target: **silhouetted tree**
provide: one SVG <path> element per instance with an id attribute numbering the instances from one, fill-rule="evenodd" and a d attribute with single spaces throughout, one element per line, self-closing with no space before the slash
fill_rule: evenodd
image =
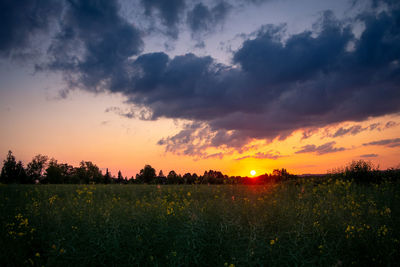
<path id="1" fill-rule="evenodd" d="M 25 170 L 21 161 L 18 161 L 17 164 L 17 174 L 18 172 L 17 179 L 18 183 L 30 183 L 30 181 L 28 175 L 27 175 Z"/>
<path id="2" fill-rule="evenodd" d="M 173 170 L 172 170 L 168 173 L 167 178 L 167 183 L 170 184 L 178 184 L 179 182 L 179 178 L 175 171 Z"/>
<path id="3" fill-rule="evenodd" d="M 207 171 L 209 172 L 205 171 L 203 176 L 202 179 L 202 183 L 220 184 L 224 183 L 223 182 L 224 176 L 220 171 L 216 171 L 211 170 Z"/>
<path id="4" fill-rule="evenodd" d="M 286 169 L 284 168 L 280 169 L 274 169 L 272 175 L 271 179 L 277 181 L 282 180 L 286 180 L 290 178 L 294 178 L 295 176 L 288 173 Z"/>
<path id="5" fill-rule="evenodd" d="M 278 169 L 274 169 L 272 175 L 275 176 L 281 176 L 281 171 Z"/>
<path id="6" fill-rule="evenodd" d="M 43 181 L 41 182 L 46 183 L 58 184 L 63 183 L 72 183 L 74 182 L 73 177 L 74 179 L 74 170 L 73 166 L 66 164 L 59 164 L 53 157 L 49 162 L 48 166 L 45 172 L 45 177 Z"/>
<path id="7" fill-rule="evenodd" d="M 35 156 L 34 156 L 32 160 L 27 166 L 27 174 L 29 178 L 30 182 L 34 183 L 41 180 L 44 172 L 46 168 L 46 164 L 48 160 L 48 157 L 44 155 L 39 154 Z"/>
<path id="8" fill-rule="evenodd" d="M 108 169 L 107 167 L 106 172 L 104 176 L 104 180 L 103 178 L 105 184 L 110 184 L 112 181 L 111 176 L 108 170 Z"/>
<path id="9" fill-rule="evenodd" d="M 16 160 L 11 151 L 8 151 L 7 157 L 6 158 L 3 162 L 3 166 L 1 172 L 1 180 L 0 178 L 1 183 L 27 183 L 27 177 L 21 161 L 16 162 Z"/>
<path id="10" fill-rule="evenodd" d="M 121 172 L 119 169 L 117 179 L 117 183 L 124 183 L 124 177 L 123 177 Z"/>
<path id="11" fill-rule="evenodd" d="M 195 173 L 192 174 L 193 183 L 198 184 L 199 182 L 199 178 L 197 174 Z"/>
<path id="12" fill-rule="evenodd" d="M 157 179 L 156 183 L 159 184 L 165 184 L 167 183 L 167 179 L 162 170 L 160 170 L 158 176 L 157 175 Z"/>
<path id="13" fill-rule="evenodd" d="M 145 165 L 145 167 L 144 168 L 140 170 L 140 174 L 137 175 L 136 178 L 138 181 L 139 182 L 148 183 L 152 183 L 155 178 L 156 178 L 156 174 L 155 169 L 150 166 L 152 165 Z"/>
<path id="14" fill-rule="evenodd" d="M 1 172 L 1 182 L 4 183 L 11 183 L 16 182 L 17 173 L 17 169 L 16 165 L 17 165 L 15 157 L 12 155 L 12 151 L 10 150 L 9 150 L 6 158 L 3 162 L 3 166 Z"/>
<path id="15" fill-rule="evenodd" d="M 182 180 L 183 178 L 183 183 L 187 184 L 191 184 L 195 182 L 194 181 L 192 175 L 189 173 L 187 173 L 183 175 Z"/>
<path id="16" fill-rule="evenodd" d="M 87 183 L 85 184 L 92 183 L 101 183 L 103 179 L 103 176 L 98 166 L 94 164 L 90 161 L 81 161 L 80 164 L 79 168 L 76 169 L 77 174 L 79 178 L 80 183 Z"/>
<path id="17" fill-rule="evenodd" d="M 359 182 L 376 182 L 380 179 L 375 179 L 377 175 L 373 175 L 376 171 L 374 166 L 371 162 L 362 160 L 357 160 L 359 161 L 353 161 L 345 167 L 344 178 L 349 179 L 354 179 L 354 181 Z"/>

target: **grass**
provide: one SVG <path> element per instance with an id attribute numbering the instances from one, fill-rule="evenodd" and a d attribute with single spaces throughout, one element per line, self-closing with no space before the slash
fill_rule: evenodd
<path id="1" fill-rule="evenodd" d="M 361 185 L 339 180 L 318 181 L 310 179 L 295 183 L 291 182 L 261 186 L 227 185 L 216 186 L 196 185 L 177 186 L 133 185 L 0 185 L 1 230 L 0 235 L 0 265 L 5 266 L 40 266 L 83 265 L 106 266 L 126 265 L 133 266 L 262 266 L 295 265 L 299 266 L 396 265 L 400 262 L 400 188 L 398 184 L 386 183 L 378 185 Z"/>

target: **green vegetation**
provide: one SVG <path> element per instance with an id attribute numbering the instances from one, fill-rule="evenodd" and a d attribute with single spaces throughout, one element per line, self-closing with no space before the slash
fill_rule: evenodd
<path id="1" fill-rule="evenodd" d="M 247 185 L 80 185 L 0 185 L 0 192 L 0 262 L 2 266 L 61 266 L 65 265 L 108 266 L 118 265 L 141 266 L 267 266 L 294 265 L 344 266 L 351 265 L 368 266 L 397 265 L 400 261 L 400 188 L 398 182 L 384 182 L 377 184 L 361 184 L 341 179 L 305 178 L 285 182 L 251 186 Z"/>

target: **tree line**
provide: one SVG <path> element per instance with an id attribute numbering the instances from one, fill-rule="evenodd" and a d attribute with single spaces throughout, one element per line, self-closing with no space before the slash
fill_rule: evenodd
<path id="1" fill-rule="evenodd" d="M 150 165 L 145 165 L 138 174 L 129 178 L 125 176 L 123 176 L 120 170 L 115 178 L 108 170 L 103 174 L 99 167 L 91 161 L 81 161 L 77 167 L 64 163 L 60 163 L 55 159 L 39 154 L 34 157 L 24 168 L 22 161 L 17 161 L 10 150 L 5 159 L 1 170 L 0 183 L 7 184 L 13 183 L 28 184 L 139 184 L 261 184 L 289 180 L 295 180 L 300 177 L 292 174 L 285 169 L 275 169 L 272 174 L 264 174 L 253 178 L 237 176 L 228 176 L 223 174 L 219 171 L 212 170 L 206 171 L 201 175 L 187 173 L 183 175 L 178 174 L 172 169 L 166 176 L 161 169 L 157 175 L 155 169 Z M 343 168 L 336 169 L 323 176 L 319 175 L 318 178 L 326 179 L 324 178 L 351 180 L 361 183 L 379 183 L 383 181 L 400 181 L 400 168 L 392 168 L 385 170 L 380 170 L 370 162 L 360 160 L 353 161 Z"/>
<path id="2" fill-rule="evenodd" d="M 205 171 L 203 175 L 187 173 L 183 175 L 178 174 L 172 169 L 166 176 L 161 169 L 157 175 L 155 169 L 150 165 L 145 165 L 135 177 L 124 177 L 120 170 L 115 178 L 108 170 L 103 174 L 99 167 L 90 161 L 80 161 L 78 168 L 66 163 L 60 163 L 55 159 L 39 154 L 33 157 L 25 168 L 20 160 L 18 162 L 10 150 L 3 162 L 3 166 L 1 171 L 0 182 L 6 184 L 12 183 L 29 184 L 127 184 L 257 184 L 266 183 L 279 180 L 292 178 L 296 176 L 290 174 L 284 169 L 276 170 L 271 174 L 266 174 L 253 178 L 237 176 L 227 176 L 218 171 L 213 170 Z"/>

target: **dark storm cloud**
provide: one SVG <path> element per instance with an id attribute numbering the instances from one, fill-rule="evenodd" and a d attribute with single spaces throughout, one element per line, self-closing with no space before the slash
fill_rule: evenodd
<path id="1" fill-rule="evenodd" d="M 332 141 L 319 146 L 313 145 L 315 144 L 307 145 L 303 146 L 302 149 L 295 152 L 296 154 L 303 153 L 315 153 L 319 155 L 331 153 L 333 153 L 346 150 L 344 147 L 335 147 L 333 146 L 337 143 L 333 141 Z"/>
<path id="2" fill-rule="evenodd" d="M 51 23 L 61 13 L 62 2 L 55 0 L 21 0 L 17 1 L 13 0 L 4 0 L 0 2 L 0 55 L 6 57 L 24 52 L 23 50 L 30 47 L 32 39 L 37 33 L 44 33 L 48 31 Z"/>
<path id="3" fill-rule="evenodd" d="M 155 15 L 160 17 L 162 22 L 167 28 L 167 33 L 174 38 L 178 38 L 178 25 L 181 19 L 183 13 L 185 9 L 185 0 L 141 0 L 142 5 L 145 7 L 145 14 L 148 16 L 154 16 L 155 11 L 157 14 Z"/>
<path id="4" fill-rule="evenodd" d="M 320 22 L 318 34 L 306 31 L 291 36 L 283 43 L 284 26 L 264 26 L 255 38 L 244 42 L 242 47 L 234 53 L 234 60 L 238 68 L 218 64 L 210 57 L 201 57 L 191 54 L 170 58 L 162 53 L 141 55 L 133 64 L 137 70 L 132 78 L 132 87 L 124 91 L 132 103 L 148 107 L 152 112 L 152 119 L 163 117 L 186 119 L 205 122 L 209 127 L 207 146 L 220 147 L 228 146 L 237 148 L 255 138 L 261 138 L 271 140 L 275 138 L 284 139 L 297 129 L 321 127 L 334 123 L 352 120 L 359 121 L 375 116 L 398 112 L 400 107 L 399 72 L 400 30 L 397 26 L 399 14 L 395 9 L 391 13 L 365 14 L 358 19 L 365 21 L 366 28 L 358 40 L 352 33 L 350 26 L 345 26 L 333 16 L 332 12 L 326 12 Z M 189 132 L 185 130 L 180 134 L 164 139 L 169 151 L 179 147 L 184 154 L 193 152 L 193 148 L 184 149 L 182 143 L 176 143 L 178 139 L 195 140 L 201 137 L 196 129 Z M 355 134 L 365 129 L 359 126 L 349 129 L 343 129 L 336 133 L 336 137 L 346 133 Z M 346 50 L 350 41 L 355 45 L 353 51 Z"/>
<path id="5" fill-rule="evenodd" d="M 202 3 L 196 4 L 193 9 L 188 12 L 187 17 L 187 24 L 194 34 L 213 31 L 216 24 L 222 23 L 225 19 L 230 10 L 231 10 L 232 6 L 225 2 L 221 2 L 214 6 L 215 7 L 210 8 Z"/>
<path id="6" fill-rule="evenodd" d="M 149 19 L 157 21 L 157 17 L 164 28 L 162 29 L 158 29 L 177 40 L 182 22 L 188 26 L 193 38 L 197 39 L 198 42 L 196 46 L 200 47 L 205 44 L 201 40 L 203 39 L 205 34 L 214 32 L 216 27 L 219 25 L 223 25 L 229 12 L 234 9 L 239 9 L 244 5 L 259 5 L 267 0 L 253 0 L 249 1 L 245 0 L 227 1 L 216 1 L 211 5 L 202 1 L 169 0 L 141 0 L 141 3 L 144 8 L 144 13 Z"/>
<path id="7" fill-rule="evenodd" d="M 242 94 L 240 85 L 244 86 L 244 81 L 241 77 L 241 72 L 219 64 L 215 63 L 211 57 L 199 57 L 192 54 L 188 54 L 181 56 L 177 56 L 171 59 L 165 53 L 153 53 L 140 56 L 136 60 L 132 65 L 135 70 L 132 79 L 132 86 L 129 90 L 125 92 L 131 102 L 149 107 L 153 113 L 153 120 L 160 117 L 183 118 L 194 120 L 209 120 L 232 112 L 232 108 L 242 105 L 244 109 L 255 109 L 242 103 L 242 99 L 235 99 L 233 94 L 238 94 L 239 98 Z"/>
<path id="8" fill-rule="evenodd" d="M 127 74 L 129 57 L 139 53 L 143 44 L 140 33 L 135 27 L 119 15 L 119 7 L 117 1 L 105 0 L 87 0 L 83 1 L 73 0 L 69 0 L 64 15 L 60 20 L 60 24 L 61 30 L 54 39 L 48 51 L 50 60 L 47 66 L 39 66 L 38 68 L 49 69 L 55 71 L 61 71 L 71 87 L 82 87 L 92 91 L 114 90 L 113 88 L 123 88 L 129 82 Z"/>
<path id="9" fill-rule="evenodd" d="M 362 144 L 365 146 L 372 146 L 370 145 L 382 146 L 391 147 L 391 148 L 400 146 L 400 138 L 397 138 L 393 139 L 385 139 L 371 142 Z"/>
<path id="10" fill-rule="evenodd" d="M 311 31 L 305 31 L 299 34 L 293 35 L 284 44 L 281 39 L 281 35 L 285 30 L 284 26 L 279 26 L 267 25 L 259 33 L 255 39 L 245 41 L 242 46 L 234 55 L 234 62 L 240 64 L 245 72 L 249 73 L 256 79 L 265 83 L 273 84 L 285 82 L 302 81 L 308 80 L 315 75 L 322 72 L 329 72 L 335 68 L 335 58 L 339 57 L 345 53 L 346 44 L 353 38 L 349 27 L 342 28 L 338 21 L 334 19 L 332 12 L 326 11 L 321 25 L 322 30 L 318 37 L 314 38 Z"/>

